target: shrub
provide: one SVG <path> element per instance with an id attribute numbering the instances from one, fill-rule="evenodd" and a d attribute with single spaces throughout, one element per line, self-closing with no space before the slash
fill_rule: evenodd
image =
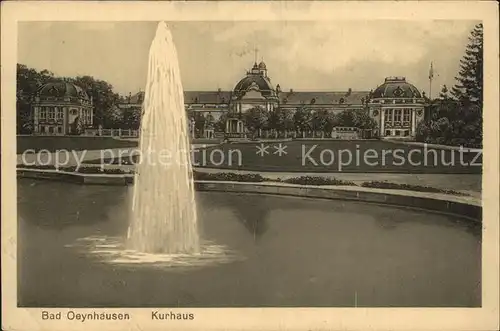
<path id="1" fill-rule="evenodd" d="M 434 188 L 432 187 L 416 185 L 406 184 L 401 184 L 379 181 L 373 181 L 367 182 L 362 183 L 362 187 L 376 188 L 385 189 L 392 189 L 407 190 L 423 192 L 436 193 L 440 193 L 456 195 L 463 196 L 468 196 L 468 194 L 452 190 Z"/>
<path id="2" fill-rule="evenodd" d="M 30 165 L 18 164 L 17 166 L 18 168 L 33 169 L 51 170 L 55 170 L 55 166 L 53 165 Z"/>
<path id="3" fill-rule="evenodd" d="M 336 185 L 357 186 L 354 182 L 349 181 L 345 181 L 334 178 L 330 178 L 314 176 L 300 176 L 302 177 L 297 177 L 286 179 L 281 181 L 286 183 L 304 185 Z"/>
<path id="4" fill-rule="evenodd" d="M 114 168 L 107 168 L 101 169 L 101 167 L 80 167 L 77 172 L 76 166 L 66 166 L 64 167 L 59 167 L 57 170 L 67 172 L 74 172 L 90 174 L 128 174 L 133 173 L 133 170 L 126 170 Z M 56 170 L 55 165 L 17 165 L 18 168 L 32 169 L 49 170 Z"/>
<path id="5" fill-rule="evenodd" d="M 209 173 L 193 171 L 193 176 L 194 180 L 202 180 L 225 181 L 249 182 L 263 182 L 265 179 L 259 174 L 237 174 L 228 172 L 226 173 Z"/>

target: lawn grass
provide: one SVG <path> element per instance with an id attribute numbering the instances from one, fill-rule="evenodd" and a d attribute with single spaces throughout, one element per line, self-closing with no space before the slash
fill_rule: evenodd
<path id="1" fill-rule="evenodd" d="M 476 156 L 476 152 L 463 153 L 463 159 L 461 164 L 459 152 L 450 150 L 426 149 L 419 146 L 399 145 L 382 141 L 298 141 L 262 143 L 263 146 L 268 146 L 264 155 L 258 154 L 261 143 L 239 143 L 225 144 L 209 147 L 194 154 L 192 160 L 194 166 L 199 167 L 267 172 L 326 173 L 403 173 L 482 174 L 482 167 L 477 165 L 470 165 Z M 138 155 L 128 157 L 98 160 L 86 160 L 87 164 L 139 164 Z M 280 145 L 285 147 L 281 156 L 277 153 Z M 483 158 L 478 158 L 475 163 L 481 164 Z M 454 164 L 447 164 L 454 159 Z"/>
<path id="2" fill-rule="evenodd" d="M 78 151 L 87 150 L 96 150 L 122 148 L 138 147 L 138 139 L 121 140 L 110 137 L 77 136 L 17 136 L 17 150 L 16 154 L 20 154 L 29 149 L 34 149 L 36 152 L 44 149 L 50 152 L 54 152 L 58 150 Z M 219 144 L 221 139 L 200 139 L 202 138 L 192 140 L 192 144 Z"/>
<path id="3" fill-rule="evenodd" d="M 138 141 L 120 140 L 109 137 L 99 137 L 77 136 L 17 136 L 17 154 L 21 154 L 27 150 L 32 149 L 36 152 L 46 149 L 50 152 L 54 152 L 58 150 L 78 151 L 87 150 L 96 150 L 120 148 L 137 147 Z"/>

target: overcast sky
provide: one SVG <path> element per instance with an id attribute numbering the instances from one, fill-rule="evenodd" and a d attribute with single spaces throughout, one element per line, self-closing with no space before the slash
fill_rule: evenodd
<path id="1" fill-rule="evenodd" d="M 428 75 L 430 62 L 434 62 L 435 76 L 433 83 L 433 96 L 443 84 L 453 85 L 470 31 L 477 22 L 469 21 L 348 21 L 323 22 L 302 21 L 260 22 L 169 22 L 178 52 L 184 90 L 231 90 L 253 64 L 255 55 L 254 49 L 258 48 L 258 61 L 263 59 L 267 65 L 272 83 L 281 85 L 282 89 L 307 90 L 371 90 L 381 84 L 386 76 L 404 76 L 422 91 L 429 91 Z M 156 28 L 157 22 L 80 22 L 25 22 L 19 24 L 18 62 L 37 69 L 47 69 L 60 76 L 90 75 L 111 83 L 119 94 L 126 94 L 144 90 L 149 47 Z"/>

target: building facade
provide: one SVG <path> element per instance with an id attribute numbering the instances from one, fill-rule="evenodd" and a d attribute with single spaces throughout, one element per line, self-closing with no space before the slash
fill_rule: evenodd
<path id="1" fill-rule="evenodd" d="M 34 130 L 34 135 L 67 135 L 80 133 L 87 127 L 93 126 L 93 105 L 92 100 L 82 88 L 72 83 L 64 81 L 58 81 L 45 84 L 37 91 L 33 98 L 32 107 Z"/>
<path id="2" fill-rule="evenodd" d="M 414 138 L 416 134 L 416 129 L 420 121 L 424 120 L 424 112 L 425 100 L 416 87 L 406 82 L 405 77 L 388 77 L 383 84 L 374 91 L 369 102 L 369 108 L 370 116 L 376 121 L 378 129 L 377 135 L 381 137 L 408 138 Z"/>
<path id="3" fill-rule="evenodd" d="M 406 81 L 405 77 L 389 77 L 373 91 L 352 91 L 354 90 L 328 92 L 322 91 L 282 91 L 280 85 L 273 85 L 269 76 L 266 63 L 255 63 L 242 79 L 238 81 L 232 91 L 184 91 L 185 106 L 189 118 L 188 123 L 193 136 L 209 138 L 221 132 L 225 135 L 231 137 L 244 137 L 247 133 L 243 119 L 243 114 L 250 109 L 258 106 L 271 112 L 279 108 L 283 110 L 293 112 L 302 107 L 306 107 L 312 111 L 325 111 L 337 113 L 347 110 L 353 110 L 366 111 L 373 119 L 378 124 L 372 135 L 379 137 L 403 138 L 410 139 L 415 136 L 417 124 L 424 118 L 424 108 L 425 100 L 416 87 Z M 127 102 L 120 104 L 118 108 L 141 107 L 145 92 L 139 92 L 134 95 L 130 95 Z"/>

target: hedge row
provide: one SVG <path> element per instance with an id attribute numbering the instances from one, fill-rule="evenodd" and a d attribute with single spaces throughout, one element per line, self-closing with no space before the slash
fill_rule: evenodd
<path id="1" fill-rule="evenodd" d="M 358 185 L 351 181 L 345 181 L 334 178 L 321 177 L 317 176 L 302 176 L 300 177 L 296 177 L 283 180 L 278 180 L 285 183 L 304 185 L 313 185 L 317 186 L 330 185 L 357 186 Z"/>
<path id="2" fill-rule="evenodd" d="M 373 188 L 386 189 L 393 189 L 406 190 L 423 192 L 436 193 L 442 193 L 456 195 L 467 196 L 468 194 L 452 190 L 442 189 L 432 187 L 417 185 L 405 184 L 401 184 L 379 181 L 372 181 L 370 182 L 365 182 L 360 185 L 363 187 Z"/>

